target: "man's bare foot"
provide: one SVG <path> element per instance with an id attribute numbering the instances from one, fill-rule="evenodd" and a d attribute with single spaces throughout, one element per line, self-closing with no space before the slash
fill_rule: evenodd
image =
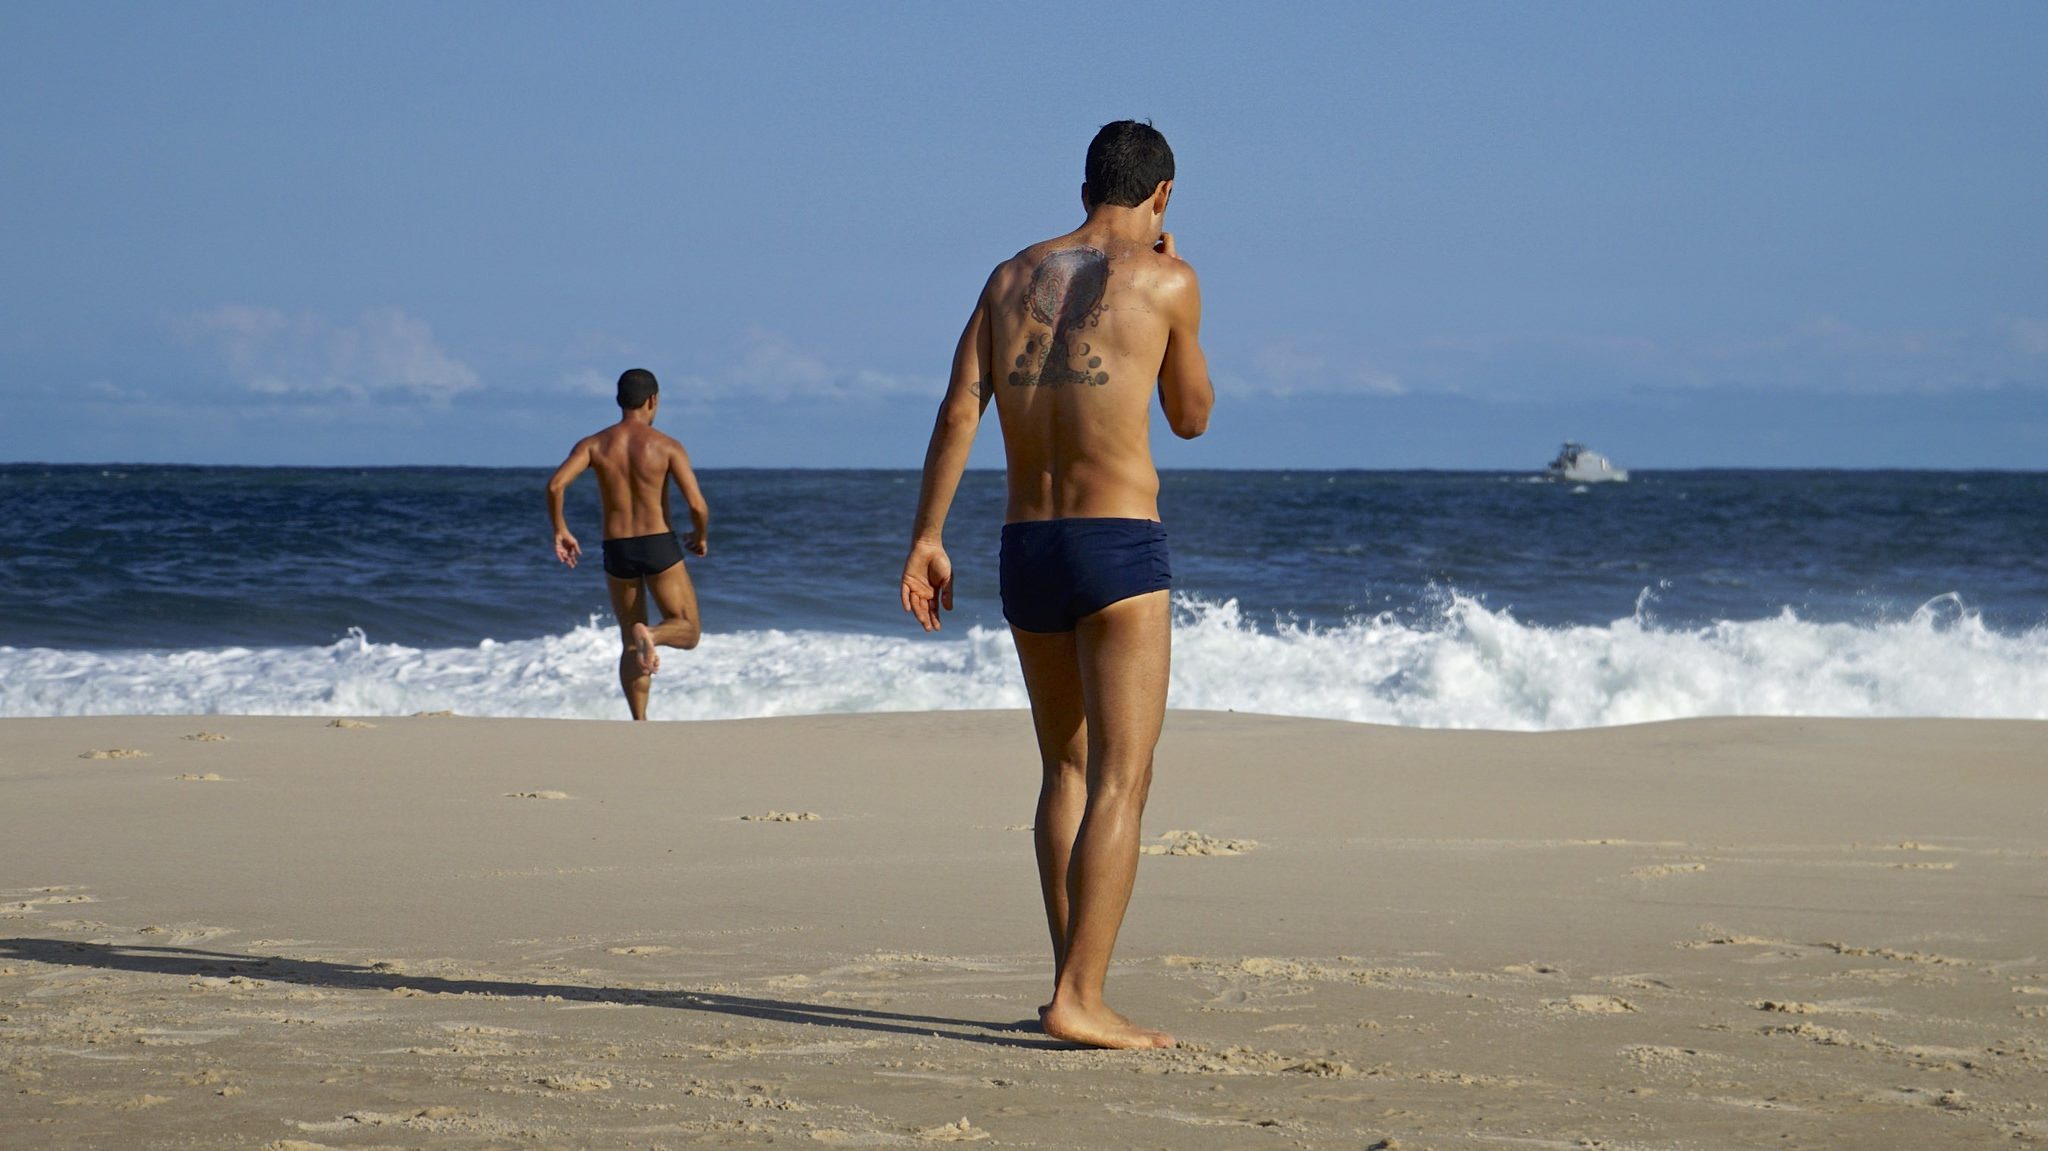
<path id="1" fill-rule="evenodd" d="M 1141 1027 L 1103 1005 L 1089 1012 L 1054 1002 L 1041 1011 L 1041 1029 L 1050 1037 L 1093 1047 L 1115 1049 L 1149 1049 L 1174 1047 L 1176 1042 L 1172 1036 L 1164 1032 Z"/>
<path id="2" fill-rule="evenodd" d="M 650 628 L 644 623 L 637 623 L 633 629 L 633 644 L 641 664 L 643 673 L 651 676 L 660 670 L 660 660 L 657 648 L 652 638 Z"/>

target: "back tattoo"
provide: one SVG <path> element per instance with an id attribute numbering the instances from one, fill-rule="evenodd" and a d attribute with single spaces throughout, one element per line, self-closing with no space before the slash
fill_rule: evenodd
<path id="1" fill-rule="evenodd" d="M 1010 385 L 1055 387 L 1076 383 L 1099 387 L 1109 382 L 1109 374 L 1100 370 L 1102 358 L 1091 354 L 1090 344 L 1076 341 L 1080 331 L 1099 322 L 1110 272 L 1109 259 L 1103 251 L 1089 246 L 1052 251 L 1035 269 L 1025 299 L 1030 318 L 1050 327 L 1050 332 L 1029 336 L 1024 353 L 1016 357 L 1015 368 L 1009 375 Z"/>

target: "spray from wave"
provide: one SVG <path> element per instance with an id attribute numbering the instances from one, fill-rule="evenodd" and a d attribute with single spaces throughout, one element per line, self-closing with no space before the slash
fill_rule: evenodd
<path id="1" fill-rule="evenodd" d="M 1659 628 L 1643 609 L 1603 627 L 1537 627 L 1463 595 L 1447 592 L 1420 620 L 1387 614 L 1328 627 L 1282 623 L 1263 629 L 1244 618 L 1234 600 L 1177 599 L 1170 705 L 1430 727 L 1535 730 L 1590 727 L 1709 715 L 2048 717 L 2048 627 L 2009 635 L 1991 630 L 1953 594 L 1930 601 L 1905 620 L 1865 625 L 1805 622 L 1788 609 L 1773 617 L 1684 630 Z M 466 715 L 620 719 L 616 631 L 595 621 L 561 636 L 425 650 L 373 642 L 361 632 L 326 647 L 103 652 L 0 648 L 0 715 L 212 714 L 393 715 L 448 709 Z M 1027 703 L 1008 632 L 972 627 L 958 639 L 772 630 L 707 635 L 696 652 L 670 653 L 655 686 L 653 713 L 664 719 L 736 718 L 816 713 L 1026 707 Z"/>

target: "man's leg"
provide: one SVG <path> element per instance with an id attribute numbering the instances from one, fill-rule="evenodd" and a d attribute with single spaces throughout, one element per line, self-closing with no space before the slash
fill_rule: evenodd
<path id="1" fill-rule="evenodd" d="M 642 652 L 651 651 L 642 641 L 648 630 L 646 623 L 646 597 L 640 579 L 626 580 L 607 575 L 607 582 L 616 618 L 621 629 L 622 649 L 619 664 L 619 677 L 633 720 L 645 720 L 652 669 Z"/>
<path id="2" fill-rule="evenodd" d="M 1042 634 L 1011 629 L 1029 696 L 1042 766 L 1042 779 L 1034 825 L 1034 838 L 1042 895 L 1053 947 L 1056 983 L 1065 960 L 1068 925 L 1068 864 L 1087 800 L 1087 732 L 1076 643 L 1073 632 Z"/>
<path id="3" fill-rule="evenodd" d="M 680 561 L 646 578 L 646 586 L 662 616 L 661 622 L 651 627 L 642 626 L 646 635 L 640 637 L 651 660 L 651 671 L 659 669 L 659 659 L 652 649 L 656 645 L 688 650 L 696 647 L 702 634 L 697 598 L 684 563 Z"/>
<path id="4" fill-rule="evenodd" d="M 1117 602 L 1078 623 L 1075 635 L 1086 720 L 1087 800 L 1071 856 L 1068 880 L 1069 929 L 1064 961 L 1053 1001 L 1043 1016 L 1044 1030 L 1055 1037 L 1104 1047 L 1160 1047 L 1174 1044 L 1166 1033 L 1138 1027 L 1107 1007 L 1102 986 L 1136 876 L 1142 815 L 1150 783 L 1153 755 L 1162 725 L 1170 662 L 1170 594 L 1163 590 Z"/>

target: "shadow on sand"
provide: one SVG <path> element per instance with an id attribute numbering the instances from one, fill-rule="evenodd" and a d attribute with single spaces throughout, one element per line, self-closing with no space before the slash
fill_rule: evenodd
<path id="1" fill-rule="evenodd" d="M 240 975 L 257 980 L 349 990 L 388 991 L 404 988 L 435 994 L 541 999 L 552 996 L 564 1001 L 670 1008 L 800 1024 L 947 1039 L 1005 1047 L 1045 1050 L 1075 1050 L 1075 1045 L 1036 1035 L 1036 1021 L 996 1023 L 702 992 L 401 974 L 337 962 L 164 946 L 106 944 L 31 938 L 0 938 L 0 959 L 184 977 Z"/>

